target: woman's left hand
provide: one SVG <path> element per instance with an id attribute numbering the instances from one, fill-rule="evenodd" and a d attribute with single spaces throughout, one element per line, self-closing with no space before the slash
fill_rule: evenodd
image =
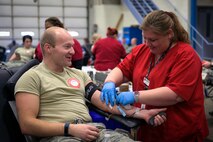
<path id="1" fill-rule="evenodd" d="M 122 92 L 117 96 L 116 100 L 116 104 L 120 104 L 124 106 L 126 105 L 135 103 L 135 101 L 134 92 Z"/>

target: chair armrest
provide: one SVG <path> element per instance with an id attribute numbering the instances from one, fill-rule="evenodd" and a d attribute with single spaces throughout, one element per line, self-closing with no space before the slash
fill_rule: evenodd
<path id="1" fill-rule="evenodd" d="M 92 104 L 91 102 L 87 102 L 87 106 L 91 109 L 104 116 L 110 119 L 117 120 L 115 121 L 119 122 L 125 126 L 129 128 L 136 128 L 138 126 L 142 124 L 145 124 L 146 123 L 145 120 L 133 118 L 124 117 L 120 115 L 117 115 L 106 112 L 102 110 L 101 110 Z"/>
<path id="2" fill-rule="evenodd" d="M 114 115 L 114 114 L 109 117 L 117 121 L 130 128 L 135 128 L 141 125 L 141 124 L 145 124 L 146 123 L 145 120 L 133 118 L 124 117 L 120 115 Z"/>

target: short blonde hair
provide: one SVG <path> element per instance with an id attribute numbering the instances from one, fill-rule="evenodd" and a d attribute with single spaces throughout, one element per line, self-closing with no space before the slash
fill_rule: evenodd
<path id="1" fill-rule="evenodd" d="M 99 34 L 98 33 L 94 33 L 92 37 L 92 42 L 93 44 L 97 41 L 103 37 Z"/>
<path id="2" fill-rule="evenodd" d="M 52 28 L 48 28 L 47 31 L 46 29 L 42 36 L 40 41 L 41 51 L 42 49 L 42 54 L 45 55 L 44 48 L 45 44 L 47 43 L 51 45 L 53 47 L 55 47 L 56 43 L 56 39 L 55 34 L 54 32 L 56 32 L 53 30 L 61 27 L 50 27 Z"/>

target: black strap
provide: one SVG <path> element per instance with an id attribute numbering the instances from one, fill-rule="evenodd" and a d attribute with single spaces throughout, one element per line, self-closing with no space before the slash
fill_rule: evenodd
<path id="1" fill-rule="evenodd" d="M 64 136 L 70 136 L 68 132 L 69 128 L 70 122 L 66 122 L 64 126 Z"/>
<path id="2" fill-rule="evenodd" d="M 154 63 L 152 58 L 151 57 L 150 64 L 150 65 L 147 72 L 146 77 L 148 78 L 149 75 L 153 67 L 157 65 L 165 56 L 171 47 L 172 46 L 172 42 L 171 41 L 168 47 L 163 53 L 157 61 L 158 62 Z"/>
<path id="3" fill-rule="evenodd" d="M 92 82 L 91 82 L 87 84 L 85 88 L 85 98 L 89 100 L 90 102 L 91 100 L 92 96 L 97 89 L 98 91 L 98 86 Z"/>

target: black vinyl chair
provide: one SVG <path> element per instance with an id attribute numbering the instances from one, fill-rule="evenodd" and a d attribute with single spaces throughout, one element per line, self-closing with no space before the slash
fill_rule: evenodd
<path id="1" fill-rule="evenodd" d="M 11 57 L 14 53 L 15 51 L 19 46 L 17 45 L 15 45 L 10 48 L 9 49 L 9 53 L 6 52 L 6 57 L 5 61 L 8 62 Z"/>
<path id="2" fill-rule="evenodd" d="M 30 61 L 23 66 L 14 68 L 5 68 L 0 70 L 1 84 L 1 98 L 2 96 L 1 103 L 1 113 L 2 120 L 1 118 L 0 124 L 2 124 L 4 126 L 1 132 L 4 134 L 0 137 L 1 141 L 8 142 L 34 142 L 33 137 L 29 136 L 26 136 L 22 134 L 20 129 L 17 117 L 15 102 L 14 92 L 14 88 L 17 81 L 22 74 L 33 66 L 38 64 L 39 62 L 38 60 L 34 59 Z"/>
<path id="3" fill-rule="evenodd" d="M 29 136 L 24 135 L 20 134 L 21 132 L 20 128 L 19 128 L 17 116 L 15 101 L 14 94 L 14 88 L 16 83 L 23 73 L 25 72 L 32 67 L 40 63 L 39 62 L 37 59 L 36 59 L 34 59 L 32 60 L 23 66 L 9 79 L 5 85 L 4 90 L 5 98 L 6 98 L 11 109 L 13 113 L 13 117 L 16 118 L 16 124 L 17 130 L 15 131 L 18 131 L 19 135 L 21 141 L 30 142 L 36 142 L 37 140 L 35 137 Z M 89 108 L 94 110 L 100 114 L 110 119 L 111 119 L 115 120 L 131 129 L 133 129 L 137 128 L 138 125 L 146 121 L 134 119 L 129 118 L 125 118 L 121 116 L 117 115 L 112 115 L 99 109 L 93 105 L 89 102 L 87 102 Z M 12 120 L 10 121 L 15 121 L 13 120 Z"/>
<path id="4" fill-rule="evenodd" d="M 6 97 L 8 101 L 13 101 L 15 100 L 14 95 L 14 91 L 15 85 L 18 80 L 23 74 L 24 73 L 32 67 L 39 64 L 40 63 L 37 59 L 33 59 L 27 63 L 19 68 L 19 70 L 17 70 L 13 76 L 8 80 L 4 89 L 6 94 L 5 97 Z"/>
<path id="5" fill-rule="evenodd" d="M 5 142 L 11 142 L 24 141 L 24 138 L 21 133 L 19 126 L 13 113 L 9 104 L 8 103 L 7 98 L 5 98 L 5 95 L 4 88 L 6 84 L 10 77 L 14 76 L 12 75 L 20 68 L 8 68 L 4 67 L 6 68 L 0 68 L 0 126 L 1 130 L 0 137 L 0 141 Z"/>
<path id="6" fill-rule="evenodd" d="M 5 57 L 6 48 L 2 46 L 0 46 L 0 61 L 5 61 L 6 55 Z"/>

